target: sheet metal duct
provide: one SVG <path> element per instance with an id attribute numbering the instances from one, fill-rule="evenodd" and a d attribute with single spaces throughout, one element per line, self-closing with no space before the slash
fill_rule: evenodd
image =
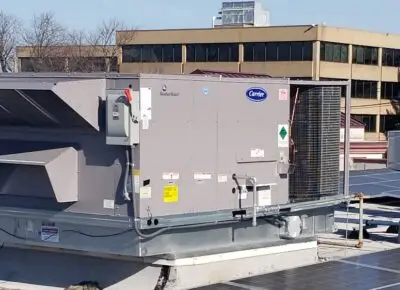
<path id="1" fill-rule="evenodd" d="M 19 126 L 49 128 L 53 127 L 58 128 L 91 128 L 99 131 L 99 99 L 104 95 L 106 83 L 104 79 L 88 80 L 79 81 L 75 80 L 54 82 L 50 79 L 33 78 L 27 79 L 23 78 L 11 79 L 5 78 L 0 80 L 0 122 L 1 126 Z"/>
<path id="2" fill-rule="evenodd" d="M 2 168 L 0 178 L 0 194 L 13 195 L 22 195 L 39 196 L 50 188 L 53 193 L 55 198 L 59 203 L 74 202 L 78 200 L 78 163 L 77 152 L 73 147 L 62 148 L 16 153 L 0 155 L 0 168 Z"/>

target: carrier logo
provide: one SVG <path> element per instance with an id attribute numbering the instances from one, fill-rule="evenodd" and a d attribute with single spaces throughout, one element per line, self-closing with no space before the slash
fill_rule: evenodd
<path id="1" fill-rule="evenodd" d="M 179 93 L 175 92 L 172 92 L 168 91 L 168 88 L 166 84 L 163 84 L 161 89 L 160 94 L 162 96 L 179 96 Z"/>
<path id="2" fill-rule="evenodd" d="M 249 100 L 255 102 L 261 102 L 267 99 L 267 92 L 264 88 L 258 87 L 251 87 L 253 88 L 249 88 L 246 92 L 246 95 Z"/>

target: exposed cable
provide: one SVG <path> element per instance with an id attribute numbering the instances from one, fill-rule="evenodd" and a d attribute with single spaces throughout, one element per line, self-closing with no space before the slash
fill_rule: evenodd
<path id="1" fill-rule="evenodd" d="M 292 133 L 292 127 L 294 120 L 294 118 L 298 101 L 299 91 L 299 86 L 296 91 L 295 99 L 294 102 L 292 112 L 289 123 L 290 123 L 289 128 L 290 147 L 289 158 L 290 158 L 289 162 L 290 164 L 294 164 L 295 163 L 296 151 L 296 145 L 292 137 L 291 131 Z"/>
<path id="2" fill-rule="evenodd" d="M 2 228 L 0 228 L 0 232 L 2 232 L 10 236 L 20 240 L 26 240 L 26 238 L 24 237 L 19 236 L 15 234 L 11 233 L 8 231 Z"/>
<path id="3" fill-rule="evenodd" d="M 132 232 L 134 230 L 132 229 L 128 229 L 123 231 L 111 234 L 97 235 L 88 234 L 81 231 L 75 230 L 63 230 L 60 232 L 69 232 L 78 234 L 84 236 L 94 238 L 99 238 L 112 237 L 122 235 L 126 233 Z"/>
<path id="4" fill-rule="evenodd" d="M 393 103 L 391 102 L 383 102 L 374 104 L 356 105 L 351 105 L 351 108 L 361 108 L 378 107 L 390 105 L 393 105 Z M 341 109 L 345 109 L 346 108 L 341 106 Z M 365 99 L 368 100 L 376 100 L 374 99 Z M 376 101 L 378 101 L 377 99 Z"/>

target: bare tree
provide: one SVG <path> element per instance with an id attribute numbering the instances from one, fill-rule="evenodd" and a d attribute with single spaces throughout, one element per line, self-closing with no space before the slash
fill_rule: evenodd
<path id="1" fill-rule="evenodd" d="M 133 33 L 125 34 L 127 36 L 119 37 L 118 42 L 116 38 L 117 31 L 124 30 L 134 31 L 133 29 L 129 29 L 123 22 L 114 18 L 107 21 L 103 21 L 89 36 L 89 42 L 95 52 L 94 54 L 101 56 L 105 59 L 104 67 L 103 71 L 108 72 L 111 70 L 111 66 L 117 64 L 121 46 L 125 44 L 131 43 L 133 39 Z"/>
<path id="2" fill-rule="evenodd" d="M 25 45 L 29 48 L 32 62 L 32 71 L 61 71 L 65 70 L 66 63 L 65 59 L 65 46 L 67 43 L 66 30 L 55 18 L 54 14 L 51 12 L 45 12 L 39 15 L 35 15 L 29 28 L 25 30 L 22 36 Z"/>
<path id="3" fill-rule="evenodd" d="M 14 16 L 6 13 L 0 10 L 0 68 L 1 72 L 10 72 L 14 70 L 14 68 L 16 57 L 16 47 L 20 39 L 19 38 L 21 27 L 21 22 Z"/>
<path id="4" fill-rule="evenodd" d="M 85 31 L 81 30 L 75 30 L 68 33 L 68 37 L 69 49 L 66 53 L 68 57 L 68 72 L 92 72 L 96 70 L 93 64 L 93 59 L 95 56 L 95 52 L 93 48 L 89 44 L 89 36 Z"/>

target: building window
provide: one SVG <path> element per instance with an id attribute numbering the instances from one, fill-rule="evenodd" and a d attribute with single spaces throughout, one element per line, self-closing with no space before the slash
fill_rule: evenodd
<path id="1" fill-rule="evenodd" d="M 126 45 L 122 46 L 122 61 L 130 63 L 142 63 L 171 62 L 171 63 L 178 62 L 182 62 L 182 46 L 179 44 L 157 45 L 149 44 L 151 45 Z"/>
<path id="2" fill-rule="evenodd" d="M 375 47 L 359 46 L 354 45 L 352 51 L 353 55 L 352 59 L 354 64 L 373 65 L 377 65 L 378 63 L 378 48 Z"/>
<path id="3" fill-rule="evenodd" d="M 333 62 L 348 63 L 348 45 L 346 44 L 334 43 L 325 42 L 321 42 L 320 51 L 320 60 L 323 61 Z"/>
<path id="4" fill-rule="evenodd" d="M 67 57 L 25 57 L 21 59 L 21 72 L 65 72 L 67 69 Z"/>
<path id="5" fill-rule="evenodd" d="M 351 89 L 351 97 L 354 98 L 375 99 L 377 99 L 377 82 L 373 81 L 356 80 L 352 80 Z"/>
<path id="6" fill-rule="evenodd" d="M 380 115 L 380 131 L 381 133 L 385 133 L 392 130 L 400 130 L 400 116 L 398 115 Z"/>
<path id="7" fill-rule="evenodd" d="M 376 132 L 376 122 L 377 116 L 375 115 L 366 115 L 352 114 L 351 116 L 356 119 L 365 124 L 365 132 Z"/>
<path id="8" fill-rule="evenodd" d="M 383 66 L 396 67 L 400 67 L 400 50 L 398 49 L 393 49 L 383 48 L 382 51 L 382 64 Z"/>
<path id="9" fill-rule="evenodd" d="M 266 42 L 268 43 L 260 42 L 255 43 L 244 43 L 244 61 L 251 62 L 279 61 L 312 61 L 313 53 L 313 42 Z"/>
<path id="10" fill-rule="evenodd" d="M 187 62 L 239 62 L 239 44 L 229 43 L 218 43 L 216 44 L 186 44 L 187 54 Z"/>
<path id="11" fill-rule="evenodd" d="M 400 100 L 400 84 L 397 82 L 382 82 L 381 85 L 381 99 L 398 100 Z"/>

